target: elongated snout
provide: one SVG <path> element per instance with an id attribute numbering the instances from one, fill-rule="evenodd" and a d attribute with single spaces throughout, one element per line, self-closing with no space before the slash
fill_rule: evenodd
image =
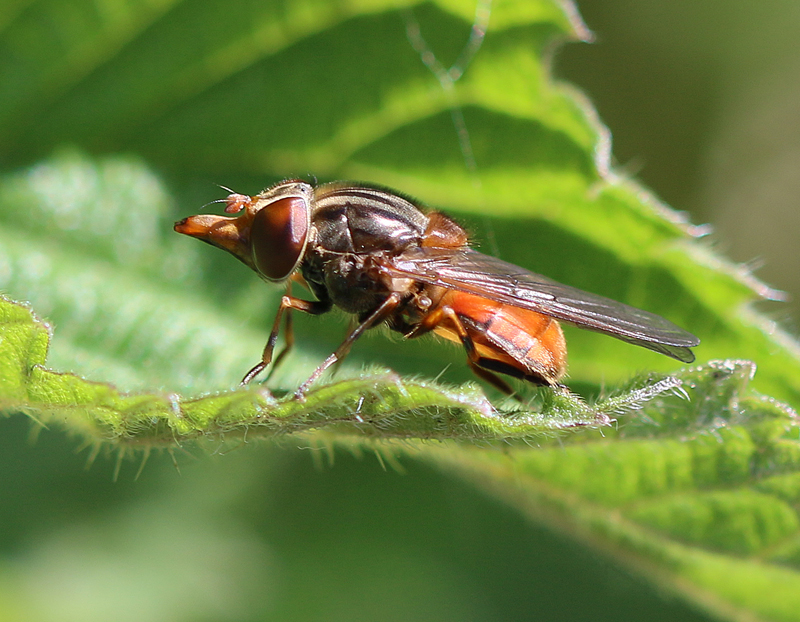
<path id="1" fill-rule="evenodd" d="M 196 238 L 227 251 L 234 255 L 249 267 L 253 268 L 252 254 L 250 248 L 250 231 L 252 218 L 245 215 L 238 217 L 228 217 L 210 214 L 202 214 L 185 218 L 175 223 L 174 228 L 176 232 Z"/>

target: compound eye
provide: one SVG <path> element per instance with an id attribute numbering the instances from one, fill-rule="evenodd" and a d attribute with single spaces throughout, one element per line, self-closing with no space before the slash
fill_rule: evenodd
<path id="1" fill-rule="evenodd" d="M 299 197 L 287 197 L 268 204 L 255 214 L 251 227 L 250 239 L 254 263 L 258 271 L 269 280 L 280 281 L 289 277 L 301 261 L 305 250 L 309 226 L 309 207 L 307 201 Z"/>

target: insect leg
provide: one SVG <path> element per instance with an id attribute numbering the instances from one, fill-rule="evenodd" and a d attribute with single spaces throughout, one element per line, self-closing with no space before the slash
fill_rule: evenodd
<path id="1" fill-rule="evenodd" d="M 334 377 L 338 372 L 344 359 L 341 358 L 335 362 L 330 368 L 330 376 Z M 358 324 L 357 320 L 351 319 L 348 325 L 348 333 L 354 329 Z"/>
<path id="2" fill-rule="evenodd" d="M 510 396 L 514 396 L 515 392 L 509 384 L 495 374 L 480 365 L 485 359 L 479 355 L 473 341 L 455 311 L 450 306 L 445 306 L 441 308 L 441 313 L 447 317 L 451 322 L 465 349 L 468 357 L 468 363 L 473 372 L 479 377 L 486 381 L 503 393 Z"/>
<path id="3" fill-rule="evenodd" d="M 284 345 L 280 352 L 275 357 L 271 368 L 264 380 L 265 383 L 270 379 L 280 364 L 293 347 L 295 342 L 291 309 L 288 309 L 284 317 Z"/>
<path id="4" fill-rule="evenodd" d="M 382 322 L 394 312 L 402 301 L 401 295 L 395 292 L 390 295 L 372 314 L 350 331 L 342 343 L 322 364 L 318 366 L 312 374 L 298 389 L 295 394 L 295 398 L 302 399 L 311 384 L 319 378 L 325 370 L 345 357 L 354 343 L 361 335 L 366 330 Z"/>
<path id="5" fill-rule="evenodd" d="M 264 349 L 261 361 L 248 371 L 242 380 L 241 385 L 247 385 L 270 364 L 280 329 L 280 323 L 284 313 L 289 312 L 293 309 L 316 315 L 322 314 L 330 310 L 332 303 L 328 301 L 308 301 L 295 298 L 287 294 L 283 296 L 269 337 Z M 276 364 L 283 358 L 288 350 L 294 343 L 292 326 L 289 320 L 289 313 L 287 313 L 287 344 L 276 360 Z"/>
<path id="6" fill-rule="evenodd" d="M 284 324 L 284 345 L 282 349 L 275 358 L 271 368 L 263 382 L 268 382 L 280 364 L 293 347 L 295 342 L 294 338 L 293 323 L 291 309 L 286 310 Z M 292 298 L 292 283 L 295 279 L 294 277 L 287 282 L 286 295 Z"/>

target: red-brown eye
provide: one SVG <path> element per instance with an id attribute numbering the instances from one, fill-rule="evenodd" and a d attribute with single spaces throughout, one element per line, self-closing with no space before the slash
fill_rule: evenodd
<path id="1" fill-rule="evenodd" d="M 306 246 L 309 224 L 309 208 L 307 202 L 299 197 L 288 197 L 270 203 L 256 213 L 253 219 L 250 238 L 254 263 L 259 272 L 269 280 L 280 281 L 288 278 L 300 262 Z"/>

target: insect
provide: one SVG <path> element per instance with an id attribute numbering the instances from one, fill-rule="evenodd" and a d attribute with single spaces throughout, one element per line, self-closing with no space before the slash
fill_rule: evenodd
<path id="1" fill-rule="evenodd" d="M 228 251 L 267 281 L 288 283 L 260 361 L 243 377 L 242 384 L 249 383 L 271 363 L 282 320 L 286 316 L 286 346 L 276 359 L 277 365 L 294 342 L 290 314 L 293 309 L 318 316 L 336 307 L 356 317 L 356 322 L 340 345 L 296 391 L 299 398 L 324 371 L 346 356 L 354 342 L 369 328 L 382 324 L 410 339 L 430 333 L 463 344 L 470 367 L 480 377 L 508 395 L 514 392 L 500 374 L 542 385 L 558 386 L 566 370 L 566 345 L 559 321 L 564 321 L 638 345 L 690 364 L 695 358 L 690 348 L 699 345 L 699 338 L 661 317 L 554 281 L 472 249 L 465 230 L 449 217 L 437 211 L 425 211 L 409 198 L 389 190 L 361 184 L 334 182 L 314 186 L 298 179 L 280 182 L 255 196 L 231 193 L 226 200 L 225 212 L 237 216 L 195 215 L 175 223 L 175 230 Z M 314 294 L 316 301 L 297 298 L 291 294 L 291 281 L 301 282 Z"/>

